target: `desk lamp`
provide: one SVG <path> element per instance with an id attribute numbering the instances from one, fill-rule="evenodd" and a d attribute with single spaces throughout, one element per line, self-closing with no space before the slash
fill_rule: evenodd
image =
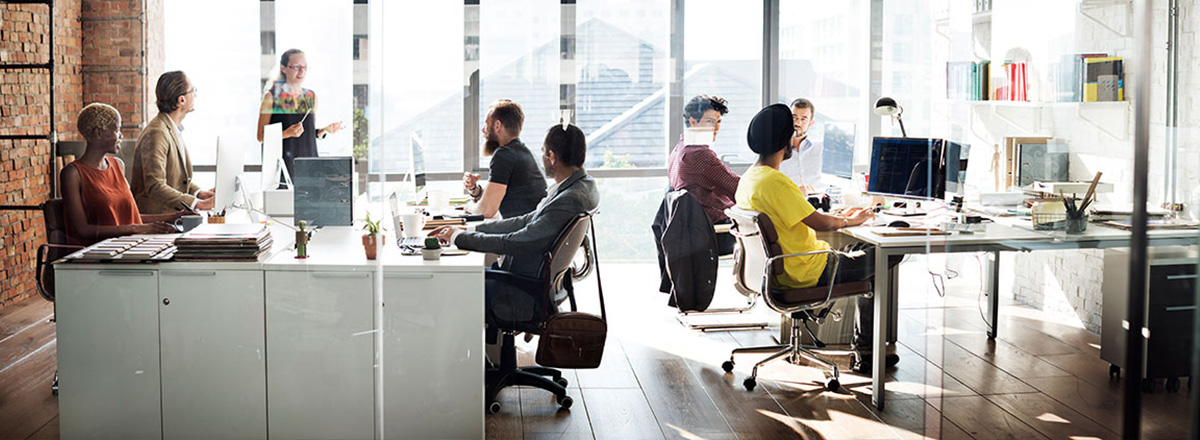
<path id="1" fill-rule="evenodd" d="M 906 131 L 901 118 L 904 109 L 893 99 L 889 97 L 880 97 L 875 104 L 874 114 L 881 116 L 892 116 L 895 120 L 899 122 L 903 137 L 907 137 Z"/>

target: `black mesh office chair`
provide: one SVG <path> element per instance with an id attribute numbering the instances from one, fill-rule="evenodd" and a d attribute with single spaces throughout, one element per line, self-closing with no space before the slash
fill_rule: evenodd
<path id="1" fill-rule="evenodd" d="M 46 243 L 39 246 L 37 250 L 35 279 L 37 288 L 42 297 L 51 302 L 55 302 L 55 288 L 54 269 L 52 263 L 79 249 L 83 246 L 67 245 L 67 237 L 65 226 L 64 204 L 62 199 L 51 199 L 41 205 L 44 216 L 44 222 L 46 230 Z M 52 388 L 52 394 L 58 394 L 58 379 L 56 370 Z"/>
<path id="2" fill-rule="evenodd" d="M 784 259 L 808 255 L 825 255 L 837 252 L 829 250 L 792 254 L 783 254 L 776 229 L 768 216 L 762 213 L 733 207 L 725 211 L 734 222 L 733 233 L 741 245 L 739 257 L 742 263 L 737 282 L 744 288 L 758 291 L 772 310 L 792 317 L 792 327 L 788 344 L 733 349 L 730 359 L 721 366 L 727 372 L 733 372 L 735 354 L 753 352 L 775 352 L 755 365 L 750 376 L 743 382 L 747 390 L 753 390 L 756 385 L 757 370 L 760 366 L 783 357 L 791 363 L 798 363 L 802 357 L 824 365 L 833 371 L 825 383 L 827 390 L 834 391 L 840 387 L 838 366 L 816 354 L 817 347 L 804 346 L 801 342 L 801 329 L 810 320 L 817 320 L 825 314 L 835 299 L 872 293 L 872 283 L 868 281 L 857 281 L 798 289 L 781 288 L 774 283 L 776 275 L 784 273 Z M 832 279 L 836 280 L 838 263 L 834 263 Z"/>
<path id="3" fill-rule="evenodd" d="M 561 408 L 569 408 L 574 401 L 566 393 L 567 381 L 559 370 L 539 366 L 517 367 L 515 337 L 516 332 L 540 334 L 546 320 L 558 312 L 558 305 L 569 298 L 572 311 L 577 309 L 571 284 L 572 266 L 576 253 L 580 249 L 591 224 L 592 213 L 583 213 L 574 218 L 558 236 L 543 263 L 543 277 L 539 279 L 524 277 L 510 272 L 494 270 L 486 272 L 488 280 L 500 281 L 515 287 L 534 298 L 536 310 L 531 321 L 515 322 L 499 318 L 491 308 L 484 313 L 489 327 L 497 328 L 502 332 L 500 365 L 485 371 L 487 412 L 494 414 L 500 412 L 500 404 L 496 399 L 500 390 L 514 385 L 535 387 L 552 392 Z"/>

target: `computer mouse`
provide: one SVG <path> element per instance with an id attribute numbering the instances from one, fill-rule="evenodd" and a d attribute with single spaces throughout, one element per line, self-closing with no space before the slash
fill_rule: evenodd
<path id="1" fill-rule="evenodd" d="M 908 227 L 912 226 L 907 222 L 902 220 L 895 220 L 888 223 L 887 226 L 890 227 L 899 228 Z"/>

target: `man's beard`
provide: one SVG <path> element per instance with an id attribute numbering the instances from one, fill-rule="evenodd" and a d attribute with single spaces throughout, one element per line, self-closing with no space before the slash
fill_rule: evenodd
<path id="1" fill-rule="evenodd" d="M 555 178 L 555 172 L 553 168 L 549 162 L 544 156 L 542 160 L 543 164 L 543 168 L 545 176 L 552 179 Z"/>
<path id="2" fill-rule="evenodd" d="M 501 147 L 498 137 L 490 134 L 485 138 L 484 148 L 483 152 L 485 156 L 492 156 L 499 147 Z"/>

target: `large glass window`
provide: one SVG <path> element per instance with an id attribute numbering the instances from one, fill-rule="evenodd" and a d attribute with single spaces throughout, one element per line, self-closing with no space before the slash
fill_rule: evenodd
<path id="1" fill-rule="evenodd" d="M 745 144 L 745 136 L 750 120 L 762 106 L 762 73 L 763 15 L 761 2 L 731 2 L 719 0 L 693 0 L 686 3 L 685 18 L 685 44 L 684 103 L 699 94 L 719 95 L 728 101 L 729 113 L 722 118 L 720 130 L 712 147 L 719 156 L 736 155 L 737 162 L 754 162 L 755 156 Z"/>
<path id="2" fill-rule="evenodd" d="M 632 0 L 618 1 L 585 0 L 578 3 L 576 22 L 576 65 L 578 82 L 575 101 L 578 124 L 589 136 L 588 168 L 665 167 L 667 147 L 671 144 L 667 138 L 666 108 L 669 77 L 668 69 L 670 17 L 669 10 L 670 2 L 658 0 Z"/>
<path id="3" fill-rule="evenodd" d="M 510 99 L 521 105 L 526 116 L 521 139 L 534 150 L 539 148 L 546 131 L 551 126 L 559 122 L 560 38 L 560 4 L 554 0 L 496 0 L 482 2 L 480 16 L 480 122 L 486 115 L 489 104 L 499 99 Z M 490 158 L 481 156 L 481 166 L 486 166 Z"/>
<path id="4" fill-rule="evenodd" d="M 316 145 L 321 156 L 348 156 L 352 154 L 353 137 L 351 128 L 353 120 L 353 6 L 350 1 L 336 2 L 321 0 L 276 0 L 275 15 L 276 41 L 276 54 L 281 54 L 288 49 L 296 48 L 305 52 L 308 64 L 307 74 L 302 87 L 312 90 L 317 96 L 317 111 L 313 113 L 316 128 L 321 128 L 331 123 L 341 121 L 347 130 L 328 136 Z"/>
<path id="5" fill-rule="evenodd" d="M 259 2 L 221 1 L 218 6 L 207 2 L 186 2 L 172 1 L 164 3 L 164 17 L 165 71 L 183 70 L 197 91 L 196 109 L 182 122 L 185 128 L 183 135 L 193 163 L 199 165 L 216 164 L 216 138 L 229 145 L 240 145 L 245 151 L 245 163 L 258 164 L 261 157 L 255 137 L 255 122 L 258 117 L 258 105 L 261 94 L 259 79 L 260 49 L 252 43 L 260 40 Z M 208 16 L 215 8 L 221 11 L 222 31 L 213 33 L 213 21 L 193 18 Z M 201 183 L 211 184 L 211 175 L 197 176 Z M 151 95 L 158 77 L 147 79 Z M 148 115 L 156 115 L 157 109 L 148 109 Z"/>

